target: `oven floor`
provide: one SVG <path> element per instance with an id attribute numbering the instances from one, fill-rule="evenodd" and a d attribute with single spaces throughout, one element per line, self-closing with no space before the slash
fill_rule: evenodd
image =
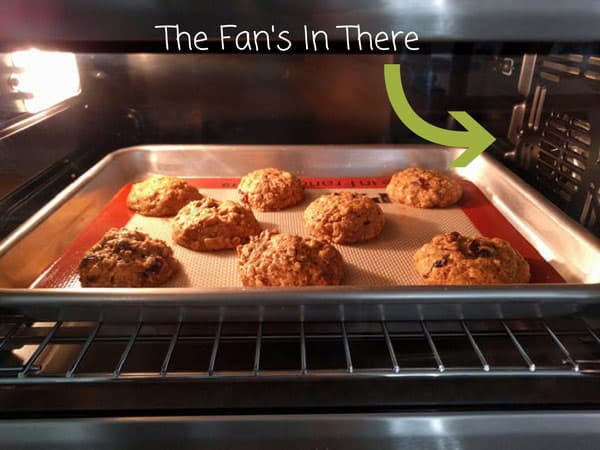
<path id="1" fill-rule="evenodd" d="M 232 449 L 243 448 L 247 450 L 290 449 L 379 449 L 438 449 L 487 450 L 514 448 L 533 450 L 596 449 L 600 447 L 600 413 L 584 412 L 523 412 L 497 413 L 465 413 L 443 414 L 371 415 L 353 414 L 317 415 L 209 416 L 64 419 L 48 419 L 0 421 L 0 447 L 4 449 L 35 449 L 39 448 L 70 449 L 90 448 L 99 449 L 142 449 L 147 450 L 171 448 L 184 449 Z"/>

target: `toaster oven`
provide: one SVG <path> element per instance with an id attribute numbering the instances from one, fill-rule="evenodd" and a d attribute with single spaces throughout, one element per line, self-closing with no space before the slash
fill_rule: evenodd
<path id="1" fill-rule="evenodd" d="M 557 5 L 445 0 L 421 4 L 406 2 L 303 2 L 237 2 L 227 5 L 97 2 L 34 2 L 26 7 L 9 3 L 0 7 L 0 441 L 1 448 L 164 447 L 253 448 L 411 448 L 530 448 L 597 447 L 600 395 L 600 55 L 597 5 L 590 1 Z M 264 226 L 303 235 L 302 212 L 313 197 L 341 190 L 364 193 L 379 203 L 387 218 L 380 238 L 357 246 L 338 246 L 346 263 L 346 283 L 333 287 L 244 288 L 235 272 L 235 252 L 198 253 L 174 249 L 185 270 L 166 286 L 151 288 L 81 288 L 76 270 L 84 253 L 111 227 L 136 228 L 169 241 L 169 221 L 132 214 L 124 202 L 132 184 L 155 174 L 185 178 L 208 196 L 237 199 L 236 185 L 244 174 L 268 166 L 292 171 L 303 180 L 308 198 L 301 206 L 277 213 L 255 213 Z M 457 286 L 424 285 L 412 269 L 413 252 L 437 233 L 451 230 L 504 238 L 520 251 L 530 264 L 532 279 L 528 284 Z M 407 98 L 421 117 L 440 128 L 462 130 L 447 111 L 467 111 L 495 137 L 494 143 L 466 167 L 449 167 L 465 149 L 431 144 L 413 134 L 393 112 L 384 83 L 384 64 L 400 64 Z M 414 166 L 445 171 L 463 180 L 464 198 L 456 209 L 422 210 L 391 204 L 384 188 L 392 173 Z M 220 23 L 238 23 L 248 30 L 272 25 L 298 33 L 306 23 L 329 31 L 332 51 L 314 54 L 294 45 L 289 53 L 218 50 L 215 33 Z M 337 24 L 357 22 L 370 31 L 411 28 L 419 32 L 419 51 L 346 52 Z M 207 31 L 211 52 L 165 51 L 156 24 L 179 23 Z"/>

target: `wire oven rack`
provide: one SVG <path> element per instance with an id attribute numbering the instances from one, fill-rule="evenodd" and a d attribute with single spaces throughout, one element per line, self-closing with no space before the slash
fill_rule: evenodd
<path id="1" fill-rule="evenodd" d="M 403 377 L 433 375 L 442 377 L 455 375 L 482 376 L 580 376 L 600 372 L 600 333 L 583 319 L 526 320 L 331 322 L 237 322 L 113 323 L 100 320 L 93 322 L 26 322 L 23 317 L 4 317 L 0 325 L 0 384 L 54 381 L 79 382 L 113 379 L 161 379 L 170 378 L 209 379 L 229 377 L 316 377 L 339 376 Z"/>

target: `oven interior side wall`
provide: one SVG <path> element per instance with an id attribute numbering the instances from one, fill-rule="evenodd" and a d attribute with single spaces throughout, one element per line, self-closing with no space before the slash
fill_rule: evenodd
<path id="1" fill-rule="evenodd" d="M 456 44 L 454 54 L 404 55 L 397 58 L 402 64 L 405 83 L 410 86 L 409 97 L 415 107 L 424 117 L 442 127 L 460 129 L 446 111 L 467 110 L 498 139 L 487 151 L 540 192 L 567 214 L 595 235 L 600 236 L 600 59 L 600 47 L 596 44 L 554 44 L 535 49 L 538 53 L 514 53 L 509 44 Z M 392 118 L 392 138 L 394 142 L 406 142 L 406 128 Z"/>

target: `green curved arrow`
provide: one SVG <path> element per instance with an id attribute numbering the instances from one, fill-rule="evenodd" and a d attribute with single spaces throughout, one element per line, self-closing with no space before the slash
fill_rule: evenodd
<path id="1" fill-rule="evenodd" d="M 389 100 L 398 118 L 413 132 L 420 137 L 436 144 L 453 147 L 462 147 L 467 148 L 458 158 L 451 163 L 451 167 L 465 167 L 494 142 L 495 138 L 465 111 L 450 111 L 449 114 L 453 117 L 464 127 L 466 131 L 449 130 L 437 127 L 422 119 L 410 106 L 403 89 L 399 64 L 385 64 L 384 71 L 385 84 Z"/>

